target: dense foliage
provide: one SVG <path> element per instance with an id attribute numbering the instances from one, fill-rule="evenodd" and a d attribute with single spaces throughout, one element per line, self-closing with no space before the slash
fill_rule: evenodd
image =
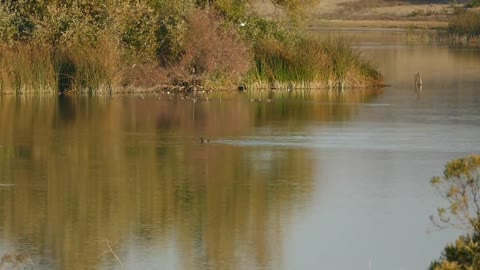
<path id="1" fill-rule="evenodd" d="M 261 80 L 271 82 L 281 80 L 282 76 L 260 76 L 255 61 L 265 57 L 257 53 L 270 53 L 261 46 L 272 45 L 289 53 L 307 40 L 298 32 L 305 10 L 317 1 L 311 0 L 272 0 L 270 4 L 282 14 L 274 18 L 265 18 L 256 12 L 255 1 L 239 0 L 188 0 L 184 1 L 162 0 L 34 0 L 1 0 L 0 12 L 0 92 L 22 92 L 32 90 L 54 89 L 59 91 L 76 90 L 94 91 L 131 88 L 174 87 L 185 90 L 192 84 L 192 79 L 203 87 L 212 88 L 217 86 L 232 87 L 248 80 Z M 350 71 L 344 73 L 350 75 L 332 77 L 318 76 L 323 70 L 315 70 L 315 76 L 305 75 L 310 80 L 328 80 L 337 85 L 360 86 L 381 80 L 378 73 Z M 371 67 L 348 48 L 353 62 L 362 64 L 350 68 Z M 309 46 L 318 50 L 315 54 L 327 55 L 327 48 Z M 334 71 L 340 69 L 333 65 Z M 321 61 L 323 57 L 315 59 Z"/>

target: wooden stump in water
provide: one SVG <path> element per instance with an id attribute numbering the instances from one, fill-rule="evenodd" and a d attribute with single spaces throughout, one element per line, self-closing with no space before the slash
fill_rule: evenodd
<path id="1" fill-rule="evenodd" d="M 414 77 L 415 83 L 415 96 L 419 97 L 421 92 L 422 92 L 422 79 L 419 73 L 420 72 L 416 72 Z"/>
<path id="2" fill-rule="evenodd" d="M 422 86 L 423 82 L 422 83 L 422 78 L 419 73 L 420 72 L 416 72 L 414 78 L 415 82 L 415 86 L 417 87 Z"/>

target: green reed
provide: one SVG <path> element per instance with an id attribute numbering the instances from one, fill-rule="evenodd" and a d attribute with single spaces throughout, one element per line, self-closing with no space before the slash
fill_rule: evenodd
<path id="1" fill-rule="evenodd" d="M 302 39 L 290 46 L 270 41 L 265 41 L 258 44 L 255 48 L 255 68 L 251 73 L 249 78 L 251 87 L 294 88 L 342 88 L 363 87 L 367 85 L 375 85 L 381 83 L 381 76 L 370 63 L 362 58 L 360 53 L 352 48 L 350 42 L 340 38 L 332 37 L 322 39 L 314 38 L 308 38 Z"/>

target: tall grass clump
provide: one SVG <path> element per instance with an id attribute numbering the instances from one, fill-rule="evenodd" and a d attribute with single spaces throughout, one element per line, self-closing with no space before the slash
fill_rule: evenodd
<path id="1" fill-rule="evenodd" d="M 0 92 L 10 93 L 13 92 L 19 93 L 35 91 L 50 91 L 56 89 L 57 81 L 57 77 L 51 49 L 31 44 L 17 44 L 16 46 L 0 45 Z"/>
<path id="2" fill-rule="evenodd" d="M 101 42 L 94 47 L 82 47 L 56 48 L 49 46 L 42 46 L 35 44 L 17 44 L 14 46 L 0 45 L 0 92 L 8 93 L 47 92 L 62 92 L 74 90 L 91 92 L 109 90 L 116 84 L 118 76 L 118 53 L 106 43 Z"/>
<path id="3" fill-rule="evenodd" d="M 362 59 L 360 53 L 352 48 L 349 42 L 341 38 L 331 37 L 322 39 L 309 37 L 307 38 L 301 38 L 290 44 L 284 44 L 271 40 L 261 42 L 255 46 L 255 68 L 250 74 L 250 81 L 262 87 L 289 88 L 299 87 L 304 88 L 345 88 L 362 87 L 381 84 L 381 76 L 373 67 L 369 62 Z"/>
<path id="4" fill-rule="evenodd" d="M 109 40 L 103 40 L 94 46 L 90 47 L 73 47 L 65 49 L 57 49 L 53 55 L 58 84 L 57 87 L 60 92 L 70 91 L 74 90 L 89 93 L 111 91 L 117 84 L 119 80 L 120 68 L 119 60 L 120 56 L 116 50 L 116 46 Z"/>
<path id="5" fill-rule="evenodd" d="M 472 11 L 465 10 L 457 13 L 455 17 L 450 20 L 448 28 L 449 33 L 457 35 L 462 35 L 468 37 L 472 37 L 480 35 L 480 14 Z"/>
<path id="6" fill-rule="evenodd" d="M 323 60 L 316 69 L 322 70 L 321 74 L 323 75 L 322 80 L 327 81 L 329 87 L 334 87 L 336 86 L 341 88 L 350 87 L 362 87 L 374 85 L 380 85 L 382 80 L 381 76 L 367 60 L 363 59 L 360 52 L 352 48 L 351 43 L 347 40 L 337 37 L 333 37 L 331 36 L 319 41 L 312 41 L 320 43 L 316 47 L 316 49 L 322 51 L 324 55 Z"/>

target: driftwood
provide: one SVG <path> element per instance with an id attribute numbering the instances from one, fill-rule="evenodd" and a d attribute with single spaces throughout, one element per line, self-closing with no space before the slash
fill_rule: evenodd
<path id="1" fill-rule="evenodd" d="M 419 73 L 420 72 L 416 72 L 414 78 L 415 82 L 415 86 L 418 87 L 422 86 L 423 82 L 422 83 L 422 78 Z"/>
<path id="2" fill-rule="evenodd" d="M 103 253 L 111 253 L 119 264 L 122 266 L 123 266 L 123 263 L 119 258 L 110 245 L 109 241 L 110 240 L 106 239 L 103 241 L 106 243 L 108 250 Z"/>

